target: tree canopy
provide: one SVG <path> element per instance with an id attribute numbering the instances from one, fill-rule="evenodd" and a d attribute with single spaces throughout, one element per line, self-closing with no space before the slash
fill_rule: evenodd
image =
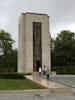
<path id="1" fill-rule="evenodd" d="M 75 65 L 75 33 L 67 30 L 64 30 L 60 32 L 57 36 L 55 40 L 52 39 L 52 42 L 51 42 L 53 46 L 52 53 L 51 52 L 52 58 L 52 66 L 71 66 Z"/>
<path id="2" fill-rule="evenodd" d="M 14 40 L 11 37 L 10 33 L 6 32 L 3 30 L 0 31 L 0 49 L 2 52 L 0 52 L 0 73 L 7 73 L 7 72 L 10 72 L 11 73 L 11 72 L 16 72 L 17 71 L 17 49 L 13 49 L 13 43 L 14 43 Z M 3 52 L 3 53 L 2 53 Z"/>
<path id="3" fill-rule="evenodd" d="M 3 54 L 3 55 L 7 55 L 8 53 L 12 51 L 12 45 L 14 41 L 12 40 L 11 35 L 3 30 L 1 30 L 0 33 L 0 49 L 2 50 Z"/>

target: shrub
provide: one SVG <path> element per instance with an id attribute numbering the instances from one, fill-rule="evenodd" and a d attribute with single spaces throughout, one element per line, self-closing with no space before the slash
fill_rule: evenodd
<path id="1" fill-rule="evenodd" d="M 18 74 L 16 73 L 12 74 L 6 73 L 8 74 L 0 74 L 0 78 L 11 79 L 25 79 L 24 74 Z"/>
<path id="2" fill-rule="evenodd" d="M 75 66 L 52 66 L 52 71 L 56 71 L 57 74 L 66 74 L 75 75 Z"/>

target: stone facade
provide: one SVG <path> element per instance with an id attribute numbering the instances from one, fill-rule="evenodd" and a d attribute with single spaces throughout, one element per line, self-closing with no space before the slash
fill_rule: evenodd
<path id="1" fill-rule="evenodd" d="M 19 28 L 18 43 L 18 72 L 21 73 L 29 73 L 35 71 L 37 71 L 38 70 L 37 65 L 41 66 L 42 68 L 45 64 L 46 67 L 50 67 L 48 68 L 51 69 L 50 49 L 50 40 L 49 25 L 49 16 L 46 14 L 29 13 L 28 13 L 23 13 L 20 18 L 19 21 Z"/>

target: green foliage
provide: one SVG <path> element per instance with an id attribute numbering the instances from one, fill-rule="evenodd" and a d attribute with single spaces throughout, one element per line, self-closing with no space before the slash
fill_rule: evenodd
<path id="1" fill-rule="evenodd" d="M 6 56 L 0 56 L 0 73 L 4 73 L 17 72 L 17 50 L 11 50 L 13 51 Z"/>
<path id="2" fill-rule="evenodd" d="M 1 78 L 4 79 L 2 78 L 7 79 L 25 79 L 24 74 L 19 74 L 15 73 L 11 74 L 13 73 L 10 74 L 6 73 L 7 74 L 3 73 L 5 74 L 0 74 L 0 80 Z"/>
<path id="3" fill-rule="evenodd" d="M 0 33 L 0 48 L 2 49 L 3 53 L 4 56 L 8 54 L 8 53 L 12 51 L 12 45 L 14 41 L 12 40 L 11 35 L 3 30 L 1 30 Z"/>
<path id="4" fill-rule="evenodd" d="M 2 30 L 0 32 L 0 49 L 2 50 L 3 54 L 0 54 L 0 73 L 7 73 L 16 72 L 17 70 L 17 50 L 14 50 L 12 47 L 12 46 L 14 42 L 14 40 L 12 39 L 10 34 Z"/>
<path id="5" fill-rule="evenodd" d="M 52 71 L 56 71 L 57 74 L 66 74 L 75 75 L 75 66 L 52 66 Z"/>
<path id="6" fill-rule="evenodd" d="M 13 51 L 6 56 L 1 56 L 0 59 L 0 73 L 8 73 L 17 72 L 17 50 L 11 50 Z"/>
<path id="7" fill-rule="evenodd" d="M 75 64 L 75 34 L 72 32 L 65 30 L 63 31 L 61 31 L 53 42 L 50 42 L 53 44 L 54 48 L 50 50 L 53 50 L 51 52 L 52 62 L 52 66 L 74 66 Z"/>

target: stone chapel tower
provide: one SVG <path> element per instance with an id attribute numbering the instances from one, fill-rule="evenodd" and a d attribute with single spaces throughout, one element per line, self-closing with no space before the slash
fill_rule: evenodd
<path id="1" fill-rule="evenodd" d="M 20 18 L 19 21 L 19 28 L 18 43 L 18 72 L 21 73 L 29 73 L 34 71 L 38 71 L 39 67 L 43 67 L 44 65 L 50 69 L 51 71 L 51 62 L 50 55 L 51 57 L 50 52 L 50 39 L 49 24 L 49 16 L 46 14 L 30 13 L 23 13 Z"/>

